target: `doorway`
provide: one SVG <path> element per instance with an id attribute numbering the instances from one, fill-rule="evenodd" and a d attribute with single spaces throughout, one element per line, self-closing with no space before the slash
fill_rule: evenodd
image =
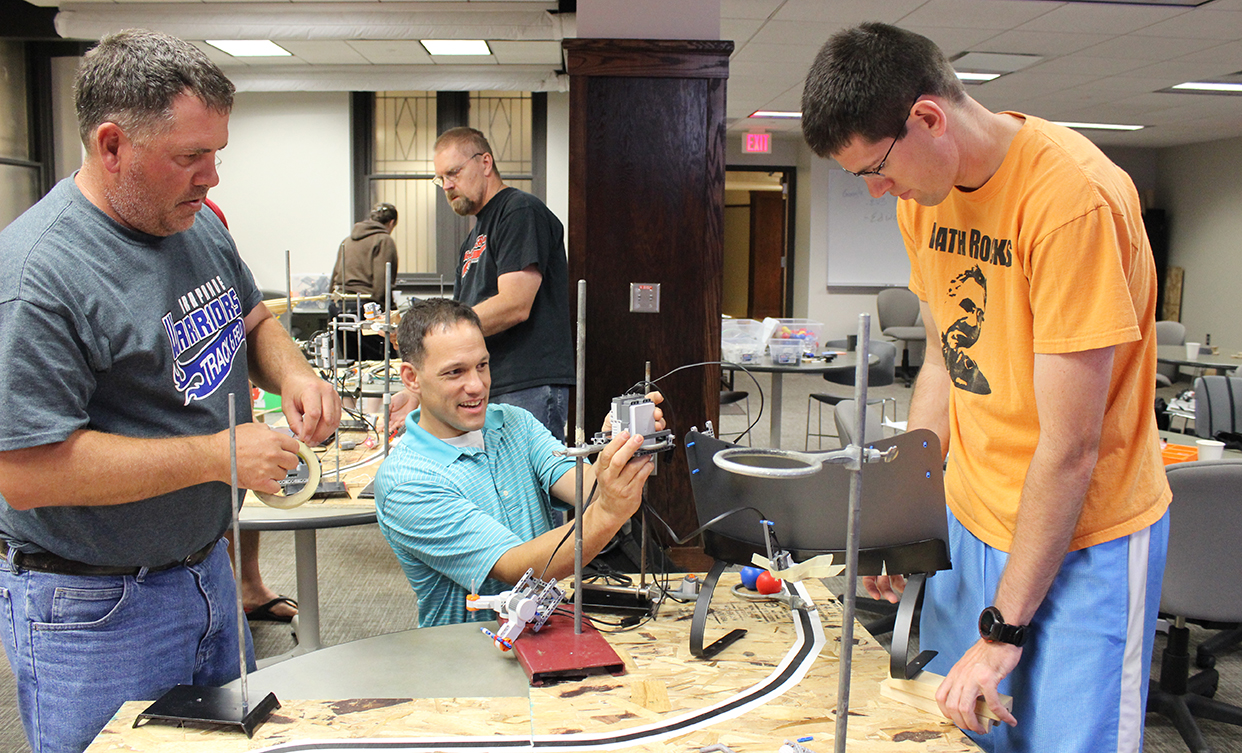
<path id="1" fill-rule="evenodd" d="M 722 312 L 736 318 L 788 317 L 792 307 L 793 216 L 795 167 L 727 167 L 725 191 L 724 234 L 724 263 Z"/>

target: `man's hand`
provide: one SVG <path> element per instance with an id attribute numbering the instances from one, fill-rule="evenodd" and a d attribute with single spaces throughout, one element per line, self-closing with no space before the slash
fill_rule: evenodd
<path id="1" fill-rule="evenodd" d="M 905 588 L 905 583 L 903 575 L 884 575 L 882 576 L 864 576 L 863 581 L 866 591 L 873 599 L 886 600 L 891 603 L 898 603 Z"/>
<path id="2" fill-rule="evenodd" d="M 1002 705 L 997 687 L 1000 681 L 1009 674 L 1018 663 L 1022 655 L 1022 648 L 1007 643 L 995 642 L 990 643 L 979 639 L 953 667 L 939 688 L 936 697 L 941 711 L 960 728 L 983 734 L 984 729 L 974 710 L 977 699 L 982 696 L 991 710 L 1003 721 L 1012 726 L 1017 726 L 1017 721 L 1010 711 Z"/>
<path id="3" fill-rule="evenodd" d="M 655 467 L 650 456 L 634 459 L 634 453 L 642 446 L 643 436 L 623 431 L 609 442 L 593 465 L 598 486 L 598 499 L 594 504 L 599 505 L 601 510 L 614 519 L 625 520 L 631 517 L 638 509 L 641 503 L 643 485 Z"/>
<path id="4" fill-rule="evenodd" d="M 404 426 L 407 416 L 419 406 L 419 398 L 407 388 L 403 388 L 402 390 L 393 394 L 389 406 L 389 423 L 394 428 L 399 428 Z"/>
<path id="5" fill-rule="evenodd" d="M 340 397 L 331 385 L 318 377 L 295 374 L 286 379 L 281 386 L 282 408 L 290 429 L 295 435 L 309 446 L 314 447 L 329 437 L 339 425 L 341 413 Z"/>
<path id="6" fill-rule="evenodd" d="M 278 482 L 299 464 L 297 440 L 283 432 L 273 430 L 263 423 L 240 423 L 236 428 L 238 475 L 238 485 L 243 488 L 274 494 L 280 493 L 282 489 Z M 229 448 L 229 432 L 226 430 L 213 435 L 215 451 L 213 455 L 216 461 L 216 479 L 225 483 L 231 483 L 231 468 Z"/>

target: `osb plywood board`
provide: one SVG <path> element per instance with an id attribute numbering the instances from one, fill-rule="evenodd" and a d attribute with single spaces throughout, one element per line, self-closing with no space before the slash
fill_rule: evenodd
<path id="1" fill-rule="evenodd" d="M 149 724 L 133 731 L 129 725 L 147 703 L 127 703 L 87 752 L 140 751 L 147 753 L 239 753 L 294 741 L 367 738 L 523 737 L 537 741 L 548 736 L 590 735 L 600 748 L 686 753 L 721 742 L 738 753 L 772 753 L 784 740 L 812 736 L 806 747 L 819 753 L 833 750 L 841 611 L 817 580 L 808 584 L 824 626 L 826 643 L 799 684 L 732 718 L 717 717 L 655 741 L 608 742 L 613 736 L 631 734 L 635 728 L 666 723 L 727 702 L 774 674 L 798 638 L 788 607 L 770 602 L 750 603 L 731 596 L 727 574 L 716 593 L 706 632 L 706 643 L 739 626 L 748 634 L 709 661 L 694 659 L 687 644 L 693 605 L 665 604 L 657 619 L 628 631 L 607 634 L 610 643 L 625 662 L 627 672 L 531 689 L 529 698 L 303 701 L 288 702 L 249 740 L 239 733 L 210 729 L 187 729 Z M 879 683 L 887 675 L 888 653 L 856 626 L 848 742 L 850 751 L 955 753 L 978 750 L 966 737 L 945 721 L 880 696 Z"/>

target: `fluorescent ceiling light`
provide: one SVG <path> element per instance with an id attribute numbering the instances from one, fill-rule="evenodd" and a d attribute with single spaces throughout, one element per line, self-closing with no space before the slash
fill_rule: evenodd
<path id="1" fill-rule="evenodd" d="M 429 54 L 435 56 L 484 56 L 492 54 L 485 40 L 419 40 Z"/>
<path id="2" fill-rule="evenodd" d="M 1174 90 L 1235 94 L 1242 94 L 1242 83 L 1198 82 L 1186 82 L 1170 87 Z"/>
<path id="3" fill-rule="evenodd" d="M 791 119 L 800 119 L 803 113 L 796 111 L 757 110 L 748 116 L 750 118 L 768 118 Z"/>
<path id="4" fill-rule="evenodd" d="M 1099 130 L 1122 131 L 1137 131 L 1146 127 L 1142 125 L 1134 125 L 1080 122 L 1060 121 L 1053 121 L 1055 124 L 1074 129 L 1083 130 Z"/>
<path id="5" fill-rule="evenodd" d="M 1005 73 L 1017 71 L 1026 68 L 1043 60 L 1043 56 L 1030 54 L 1001 53 L 968 51 L 958 55 L 951 59 L 955 68 L 978 71 Z"/>
<path id="6" fill-rule="evenodd" d="M 205 40 L 207 44 L 217 48 L 234 57 L 277 57 L 289 56 L 293 54 L 269 40 Z"/>
<path id="7" fill-rule="evenodd" d="M 955 71 L 959 79 L 964 82 L 974 82 L 981 83 L 993 80 L 1001 76 L 1001 73 L 991 73 L 971 72 Z"/>

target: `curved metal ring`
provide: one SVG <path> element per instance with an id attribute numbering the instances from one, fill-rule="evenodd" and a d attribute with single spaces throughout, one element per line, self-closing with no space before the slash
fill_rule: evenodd
<path id="1" fill-rule="evenodd" d="M 739 447 L 722 450 L 713 456 L 713 461 L 717 467 L 730 472 L 748 476 L 766 478 L 789 478 L 809 476 L 819 472 L 822 468 L 822 459 L 814 455 L 766 448 L 751 448 Z M 780 468 L 776 467 L 745 464 L 734 460 L 748 457 L 755 458 L 770 457 L 778 457 L 784 460 L 804 463 L 805 465 Z"/>

